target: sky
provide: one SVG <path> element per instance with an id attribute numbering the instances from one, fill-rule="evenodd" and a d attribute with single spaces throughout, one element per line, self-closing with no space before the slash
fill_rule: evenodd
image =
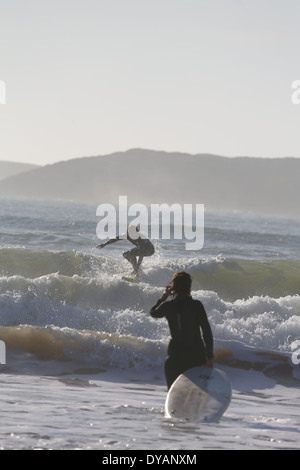
<path id="1" fill-rule="evenodd" d="M 300 78 L 300 4 L 298 0 L 27 0 L 0 0 L 0 86 L 0 160 L 25 162 L 43 165 L 85 156 L 103 155 L 133 148 L 140 148 L 191 153 L 209 153 L 227 156 L 273 157 L 300 156 L 299 134 L 300 114 L 300 100 L 293 100 L 292 84 Z"/>

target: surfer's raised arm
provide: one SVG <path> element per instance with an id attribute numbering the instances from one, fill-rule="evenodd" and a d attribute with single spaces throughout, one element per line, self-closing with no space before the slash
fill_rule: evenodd
<path id="1" fill-rule="evenodd" d="M 169 296 L 174 294 L 174 292 L 172 286 L 168 285 L 165 290 L 161 297 L 158 300 L 154 306 L 152 307 L 150 311 L 150 315 L 155 318 L 161 318 L 165 316 L 166 314 L 166 310 L 162 304 L 167 300 Z"/>
<path id="2" fill-rule="evenodd" d="M 120 240 L 120 237 L 118 236 L 115 238 L 109 239 L 109 240 L 103 243 L 96 246 L 96 248 L 100 249 L 106 246 L 107 245 L 114 243 Z"/>

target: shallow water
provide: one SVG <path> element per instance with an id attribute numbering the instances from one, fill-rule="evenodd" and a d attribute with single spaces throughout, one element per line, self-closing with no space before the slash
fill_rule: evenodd
<path id="1" fill-rule="evenodd" d="M 219 423 L 205 423 L 193 424 L 164 418 L 164 404 L 166 389 L 162 378 L 149 376 L 148 381 L 139 379 L 139 374 L 115 371 L 111 373 L 89 374 L 72 374 L 63 377 L 1 374 L 1 383 L 2 387 L 0 416 L 1 449 L 81 449 L 118 450 L 175 450 L 232 449 L 299 449 L 300 425 L 299 408 L 300 402 L 299 389 L 288 389 L 276 384 L 257 373 L 235 370 L 231 375 L 233 386 L 233 396 L 231 404 Z M 233 372 L 226 368 L 227 373 Z"/>

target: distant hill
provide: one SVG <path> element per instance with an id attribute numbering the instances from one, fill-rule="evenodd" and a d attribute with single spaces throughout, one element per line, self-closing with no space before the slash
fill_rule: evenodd
<path id="1" fill-rule="evenodd" d="M 299 180 L 300 168 L 300 159 L 292 158 L 270 159 L 241 157 L 231 158 L 206 154 L 195 155 L 138 149 L 103 156 L 79 158 L 41 167 L 7 178 L 0 182 L 0 196 L 54 199 L 65 199 L 77 201 L 93 201 L 99 204 L 104 202 L 111 203 L 118 202 L 119 195 L 127 195 L 129 204 L 139 202 L 147 204 L 156 203 L 204 203 L 207 209 L 226 210 L 235 210 L 300 216 L 299 202 L 300 198 Z"/>
<path id="2" fill-rule="evenodd" d="M 4 161 L 0 161 L 0 181 L 5 179 L 8 177 L 39 167 L 36 165 L 24 163 L 12 162 Z"/>

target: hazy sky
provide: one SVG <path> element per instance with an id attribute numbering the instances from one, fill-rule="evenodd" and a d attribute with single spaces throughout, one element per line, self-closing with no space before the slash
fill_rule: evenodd
<path id="1" fill-rule="evenodd" d="M 0 0 L 0 80 L 6 84 L 6 104 L 0 104 L 0 160 L 20 161 L 43 164 L 85 156 L 105 154 L 136 147 L 193 153 L 213 153 L 228 156 L 300 157 L 300 106 L 292 103 L 292 83 L 300 78 L 300 0 Z"/>

